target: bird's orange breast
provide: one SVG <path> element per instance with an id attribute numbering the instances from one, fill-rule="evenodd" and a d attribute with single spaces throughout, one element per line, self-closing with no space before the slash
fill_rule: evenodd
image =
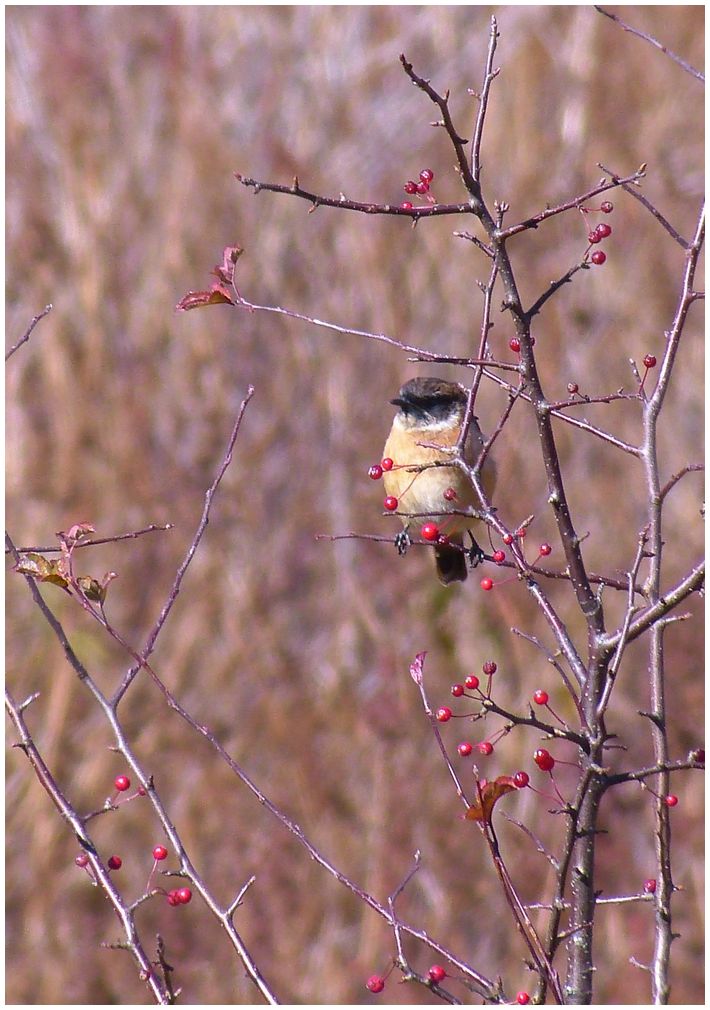
<path id="1" fill-rule="evenodd" d="M 481 504 L 468 478 L 456 465 L 430 466 L 424 470 L 416 469 L 433 463 L 450 463 L 451 455 L 435 447 L 454 447 L 460 432 L 460 425 L 421 427 L 403 426 L 396 419 L 384 448 L 384 456 L 392 459 L 394 467 L 384 473 L 384 485 L 386 493 L 399 499 L 397 511 L 405 525 L 421 526 L 427 514 L 433 516 L 470 507 L 480 508 Z M 461 516 L 453 516 L 445 521 L 445 531 L 449 533 L 468 529 L 474 520 Z M 465 453 L 467 461 L 473 463 L 478 453 L 473 451 Z M 423 514 L 420 518 L 407 518 L 410 513 Z M 455 492 L 453 499 L 449 488 Z"/>

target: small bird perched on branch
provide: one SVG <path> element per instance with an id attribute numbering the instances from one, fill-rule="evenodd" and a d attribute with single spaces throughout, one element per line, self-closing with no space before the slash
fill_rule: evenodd
<path id="1" fill-rule="evenodd" d="M 391 402 L 399 408 L 384 448 L 383 457 L 394 465 L 383 473 L 386 495 L 397 499 L 396 511 L 405 527 L 396 539 L 399 552 L 404 554 L 409 544 L 408 528 L 412 525 L 427 534 L 435 533 L 435 525 L 446 539 L 435 544 L 436 573 L 443 585 L 467 579 L 467 555 L 473 560 L 482 556 L 470 529 L 478 520 L 471 516 L 456 514 L 471 508 L 480 510 L 482 505 L 467 475 L 453 462 L 451 453 L 439 450 L 454 447 L 460 435 L 469 392 L 461 384 L 433 377 L 417 377 L 405 383 Z M 485 442 L 476 418 L 472 416 L 462 457 L 468 465 L 475 465 Z M 489 496 L 496 480 L 492 461 L 486 460 L 484 466 L 484 487 Z M 473 544 L 469 552 L 463 548 L 463 535 L 468 530 Z"/>

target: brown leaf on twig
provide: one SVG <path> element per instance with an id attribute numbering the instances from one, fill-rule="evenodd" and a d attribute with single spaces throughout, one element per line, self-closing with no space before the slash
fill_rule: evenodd
<path id="1" fill-rule="evenodd" d="M 176 311 L 186 311 L 207 305 L 220 304 L 236 304 L 233 295 L 233 288 L 235 264 L 243 252 L 243 248 L 237 245 L 224 247 L 222 264 L 215 266 L 211 272 L 219 280 L 208 290 L 188 292 L 176 306 Z"/>
<path id="2" fill-rule="evenodd" d="M 484 821 L 490 822 L 492 811 L 497 800 L 507 793 L 517 789 L 512 776 L 500 776 L 491 782 L 481 781 L 478 785 L 479 794 L 476 800 L 469 808 L 464 817 L 478 822 Z"/>
<path id="3" fill-rule="evenodd" d="M 46 582 L 56 585 L 68 591 L 69 582 L 63 571 L 61 559 L 50 560 L 39 554 L 31 552 L 21 556 L 13 571 L 32 578 L 39 582 Z"/>
<path id="4" fill-rule="evenodd" d="M 234 304 L 233 300 L 229 295 L 223 285 L 215 283 L 210 290 L 189 292 L 180 300 L 176 306 L 176 311 L 186 311 L 208 305 L 217 304 Z"/>

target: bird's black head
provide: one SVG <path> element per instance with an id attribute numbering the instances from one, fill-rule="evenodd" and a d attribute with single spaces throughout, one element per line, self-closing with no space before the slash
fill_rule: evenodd
<path id="1" fill-rule="evenodd" d="M 399 407 L 408 419 L 420 423 L 438 423 L 460 417 L 466 405 L 468 394 L 466 389 L 460 384 L 433 377 L 417 377 L 410 380 L 402 386 L 397 397 L 389 401 Z"/>

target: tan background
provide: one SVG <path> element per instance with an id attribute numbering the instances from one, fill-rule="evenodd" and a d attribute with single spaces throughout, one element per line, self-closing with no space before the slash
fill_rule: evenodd
<path id="1" fill-rule="evenodd" d="M 402 50 L 439 89 L 451 88 L 455 120 L 469 136 L 474 108 L 466 89 L 479 87 L 492 7 L 17 7 L 8 9 L 8 345 L 49 300 L 55 308 L 9 365 L 7 385 L 8 524 L 17 544 L 45 543 L 75 521 L 91 521 L 103 535 L 170 520 L 179 528 L 83 555 L 89 573 L 118 571 L 107 608 L 116 626 L 138 648 L 156 617 L 191 536 L 247 383 L 257 388 L 208 532 L 154 658 L 163 679 L 342 870 L 383 901 L 421 848 L 425 866 L 402 900 L 400 912 L 489 975 L 502 974 L 509 993 L 530 984 L 515 931 L 492 878 L 477 830 L 464 823 L 406 669 L 415 652 L 428 649 L 427 676 L 433 703 L 446 702 L 450 683 L 495 657 L 500 702 L 521 707 L 536 687 L 546 687 L 562 713 L 572 715 L 542 655 L 509 631 L 511 625 L 548 638 L 524 588 L 514 583 L 484 598 L 476 578 L 447 592 L 436 585 L 423 550 L 399 561 L 391 547 L 356 541 L 315 542 L 316 533 L 392 530 L 380 515 L 381 488 L 365 475 L 379 457 L 399 384 L 423 369 L 383 344 L 320 332 L 302 323 L 220 307 L 175 316 L 173 306 L 187 290 L 205 286 L 225 244 L 246 246 L 239 277 L 246 296 L 451 353 L 469 353 L 477 340 L 485 263 L 479 251 L 451 235 L 471 222 L 447 217 L 418 225 L 309 207 L 285 196 L 253 195 L 233 181 L 233 171 L 288 184 L 294 174 L 311 190 L 385 202 L 402 200 L 405 180 L 431 166 L 439 201 L 462 199 L 445 135 L 427 125 L 437 112 L 403 75 L 397 59 Z M 622 174 L 649 163 L 644 190 L 685 236 L 691 234 L 703 184 L 702 86 L 662 55 L 586 7 L 496 7 L 502 36 L 483 152 L 485 197 L 510 201 L 510 223 L 592 187 L 603 163 Z M 383 997 L 369 997 L 362 982 L 386 966 L 395 946 L 386 926 L 320 870 L 140 680 L 121 712 L 197 866 L 224 901 L 253 873 L 258 879 L 237 919 L 243 936 L 283 1003 L 432 1002 L 425 992 L 390 983 Z M 8 763 L 8 1002 L 129 1003 L 148 1000 L 128 956 L 96 947 L 119 936 L 111 911 L 72 862 L 77 847 L 18 753 Z M 545 389 L 559 399 L 572 379 L 591 394 L 634 385 L 627 358 L 661 353 L 682 270 L 682 251 L 633 199 L 617 193 L 606 266 L 577 276 L 546 308 L 535 329 Z M 72 674 L 16 575 L 8 590 L 8 680 L 18 697 L 42 690 L 29 721 L 45 757 L 80 810 L 99 807 L 121 767 L 106 726 Z M 640 465 L 588 436 L 557 426 L 566 479 L 590 568 L 618 574 L 629 565 L 645 512 Z M 146 938 L 162 931 L 185 1003 L 250 1003 L 254 994 L 201 903 L 175 911 L 154 900 L 138 916 Z M 702 1001 L 702 784 L 696 773 L 677 778 L 676 880 L 673 1003 Z M 597 885 L 607 894 L 634 892 L 654 870 L 650 796 L 628 786 L 606 801 Z M 649 960 L 653 908 L 634 905 L 598 911 L 598 1002 L 648 1002 L 647 976 L 628 959 Z M 496 447 L 500 476 L 497 506 L 510 522 L 537 514 L 529 543 L 555 542 L 531 417 L 519 409 Z M 702 456 L 701 309 L 695 306 L 682 348 L 661 434 L 664 475 Z M 697 619 L 667 634 L 671 738 L 675 756 L 701 743 L 702 653 Z M 530 301 L 582 256 L 587 228 L 575 212 L 509 244 L 524 299 Z M 103 852 L 123 855 L 122 882 L 129 898 L 141 893 L 160 830 L 147 809 L 136 802 L 94 825 Z M 648 761 L 646 655 L 640 646 L 629 652 L 610 721 L 638 761 Z M 698 475 L 677 486 L 667 505 L 667 585 L 701 553 Z M 703 8 L 676 6 L 615 9 L 694 63 L 702 66 Z M 81 655 L 106 691 L 120 679 L 128 660 L 57 591 L 44 589 Z M 500 841 L 525 899 L 541 897 L 552 878 L 527 838 L 499 818 Z M 506 739 L 482 768 L 488 776 L 528 767 L 539 738 L 522 730 Z M 507 809 L 553 846 L 561 823 L 529 792 L 509 799 Z M 590 407 L 587 416 L 633 442 L 640 437 L 636 406 Z M 483 387 L 478 413 L 489 431 L 505 402 L 497 389 Z M 581 629 L 564 585 L 549 590 L 575 634 Z M 506 358 L 511 324 L 496 311 L 493 348 Z M 425 972 L 433 957 L 409 943 L 412 964 Z M 479 727 L 447 726 L 451 747 Z M 619 620 L 622 602 L 608 593 L 609 624 Z M 572 790 L 574 771 L 560 771 L 560 788 Z"/>

